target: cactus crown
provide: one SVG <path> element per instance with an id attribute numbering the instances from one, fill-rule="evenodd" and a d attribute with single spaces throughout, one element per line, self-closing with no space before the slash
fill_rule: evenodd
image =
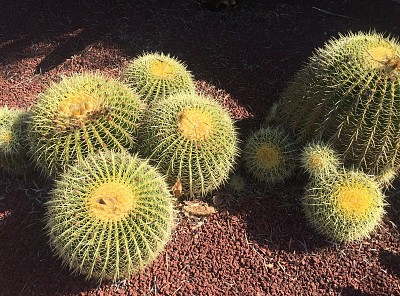
<path id="1" fill-rule="evenodd" d="M 306 145 L 303 149 L 301 156 L 301 162 L 302 166 L 308 174 L 309 173 L 312 177 L 316 177 L 325 176 L 331 173 L 335 173 L 341 164 L 338 153 L 329 146 L 323 143 L 319 142 L 313 142 Z"/>
<path id="2" fill-rule="evenodd" d="M 213 121 L 209 113 L 205 112 L 201 109 L 197 107 L 190 107 L 181 111 L 178 116 L 178 123 L 179 129 L 182 135 L 186 138 L 191 141 L 205 141 L 209 139 L 212 133 L 215 128 L 213 125 Z"/>

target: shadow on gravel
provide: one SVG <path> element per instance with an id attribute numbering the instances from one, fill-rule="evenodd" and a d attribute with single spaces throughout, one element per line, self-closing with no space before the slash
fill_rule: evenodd
<path id="1" fill-rule="evenodd" d="M 9 186 L 1 186 L 0 193 L 2 197 L 0 201 L 0 232 L 0 293 L 2 296 L 15 295 L 33 295 L 34 291 L 45 291 L 47 295 L 65 295 L 67 294 L 76 295 L 81 291 L 83 287 L 93 288 L 97 286 L 93 283 L 89 285 L 82 276 L 70 276 L 69 272 L 66 268 L 62 268 L 59 260 L 54 258 L 51 250 L 47 243 L 48 239 L 43 231 L 43 208 L 37 201 L 33 195 L 43 189 L 35 188 L 28 188 L 31 184 L 20 178 L 13 178 Z M 7 177 L 1 174 L 0 180 L 7 180 Z"/>
<path id="2" fill-rule="evenodd" d="M 298 180 L 294 179 L 288 181 L 287 184 L 275 186 L 268 192 L 256 194 L 255 197 L 250 198 L 244 203 L 244 207 L 248 213 L 246 218 L 247 228 L 249 239 L 257 243 L 258 245 L 288 252 L 302 253 L 306 253 L 332 245 L 322 237 L 315 233 L 315 231 L 308 226 L 301 209 L 300 198 L 303 193 L 304 184 L 304 180 Z"/>
<path id="3" fill-rule="evenodd" d="M 383 267 L 395 275 L 400 278 L 400 253 L 395 254 L 394 252 L 389 251 L 385 250 L 381 250 L 379 254 L 379 260 Z"/>
<path id="4" fill-rule="evenodd" d="M 368 293 L 360 291 L 360 290 L 355 288 L 351 286 L 348 287 L 340 288 L 338 292 L 341 293 L 338 295 L 345 296 L 373 296 L 373 294 Z"/>

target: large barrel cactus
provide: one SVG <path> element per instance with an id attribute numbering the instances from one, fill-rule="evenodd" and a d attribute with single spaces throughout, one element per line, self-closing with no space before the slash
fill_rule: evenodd
<path id="1" fill-rule="evenodd" d="M 178 93 L 156 103 L 151 106 L 146 114 L 144 122 L 141 127 L 140 137 L 141 143 L 140 152 L 146 157 L 153 159 L 160 169 L 167 177 L 168 182 L 172 185 L 179 181 L 182 185 L 183 190 L 189 197 L 202 196 L 219 186 L 228 179 L 230 173 L 233 168 L 238 152 L 238 137 L 233 121 L 227 112 L 220 105 L 204 96 L 193 93 Z"/>
<path id="2" fill-rule="evenodd" d="M 114 281 L 129 278 L 132 274 L 140 272 L 154 260 L 164 248 L 170 237 L 173 226 L 175 216 L 172 197 L 162 176 L 151 166 L 145 161 L 131 155 L 106 151 L 94 155 L 90 155 L 83 161 L 71 167 L 61 175 L 55 184 L 55 188 L 51 191 L 49 200 L 46 204 L 46 230 L 50 239 L 50 244 L 57 256 L 61 259 L 62 263 L 75 272 L 100 281 Z"/>
<path id="3" fill-rule="evenodd" d="M 339 169 L 336 173 L 313 179 L 310 183 L 306 194 L 303 198 L 302 203 L 305 214 L 308 221 L 318 232 L 335 242 L 348 242 L 360 240 L 368 236 L 379 224 L 384 214 L 385 201 L 379 183 L 369 176 L 360 171 L 352 170 L 348 171 Z"/>
<path id="4" fill-rule="evenodd" d="M 191 74 L 183 63 L 169 55 L 165 55 L 162 53 L 145 53 L 129 62 L 123 74 L 123 80 L 140 94 L 141 98 L 151 104 L 153 101 L 163 99 L 169 95 L 184 91 L 193 91 L 195 88 L 193 78 Z"/>
<path id="5" fill-rule="evenodd" d="M 6 106 L 0 107 L 0 167 L 7 172 L 18 174 L 25 174 L 30 164 L 29 158 L 27 154 L 28 147 L 27 134 L 27 121 L 29 117 L 29 112 L 21 109 L 11 109 Z"/>
<path id="6" fill-rule="evenodd" d="M 84 158 L 89 154 L 105 148 L 116 150 L 134 149 L 135 145 L 136 133 L 143 109 L 143 104 L 138 95 L 128 87 L 115 80 L 109 79 L 97 73 L 85 73 L 63 78 L 60 82 L 52 84 L 46 91 L 40 94 L 32 110 L 32 116 L 30 126 L 30 133 L 31 153 L 37 166 L 45 176 L 54 176 L 66 169 L 67 165 Z"/>
<path id="7" fill-rule="evenodd" d="M 290 125 L 302 141 L 308 142 L 314 139 L 322 139 L 331 143 L 343 155 L 346 162 L 369 173 L 378 175 L 389 168 L 398 168 L 400 164 L 400 45 L 394 38 L 387 38 L 374 32 L 366 33 L 351 33 L 329 41 L 323 48 L 317 50 L 308 63 L 296 76 L 283 93 L 281 122 L 286 125 Z"/>

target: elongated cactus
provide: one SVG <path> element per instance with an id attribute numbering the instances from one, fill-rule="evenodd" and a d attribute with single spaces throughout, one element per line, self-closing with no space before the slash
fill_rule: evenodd
<path id="1" fill-rule="evenodd" d="M 304 212 L 309 223 L 320 233 L 335 242 L 348 242 L 360 240 L 368 236 L 381 221 L 384 213 L 384 208 L 385 204 L 384 197 L 378 182 L 361 171 L 357 171 L 353 170 L 349 171 L 341 170 L 335 174 L 331 174 L 324 178 L 316 178 L 310 182 L 307 192 L 302 201 Z"/>
<path id="2" fill-rule="evenodd" d="M 38 167 L 45 176 L 54 176 L 66 169 L 67 165 L 84 158 L 89 154 L 105 148 L 116 150 L 134 149 L 137 129 L 143 110 L 143 104 L 137 94 L 124 85 L 116 81 L 95 73 L 84 73 L 62 78 L 61 82 L 52 84 L 46 91 L 40 94 L 36 103 L 33 108 L 30 126 L 30 135 L 31 153 Z"/>
<path id="3" fill-rule="evenodd" d="M 345 162 L 362 169 L 367 173 L 379 175 L 386 167 L 393 167 L 396 171 L 400 164 L 400 47 L 398 42 L 393 38 L 386 38 L 374 32 L 366 33 L 358 32 L 330 40 L 323 48 L 317 50 L 308 63 L 296 76 L 283 93 L 281 123 L 290 126 L 303 142 L 311 141 L 316 137 L 332 143 L 334 148 L 344 155 Z"/>
<path id="4" fill-rule="evenodd" d="M 151 104 L 153 101 L 162 99 L 172 94 L 185 91 L 193 91 L 195 88 L 193 78 L 191 74 L 183 63 L 169 55 L 165 55 L 162 53 L 146 53 L 133 59 L 127 66 L 123 74 L 123 80 L 135 90 L 139 93 L 143 100 Z"/>
<path id="5" fill-rule="evenodd" d="M 259 181 L 271 184 L 281 182 L 292 174 L 296 166 L 295 144 L 291 138 L 283 129 L 275 127 L 266 127 L 258 130 L 249 136 L 243 149 L 243 160 L 247 171 Z"/>
<path id="6" fill-rule="evenodd" d="M 310 176 L 315 178 L 322 177 L 322 178 L 327 177 L 327 175 L 336 173 L 338 169 L 342 166 L 341 162 L 341 158 L 337 152 L 328 145 L 321 142 L 315 141 L 307 144 L 303 149 L 301 155 L 301 164 L 304 169 Z"/>
<path id="7" fill-rule="evenodd" d="M 27 134 L 27 125 L 26 123 L 29 117 L 29 112 L 21 109 L 10 109 L 6 106 L 0 107 L 0 168 L 8 172 L 16 174 L 25 174 L 31 163 L 27 154 L 28 147 Z"/>
<path id="8" fill-rule="evenodd" d="M 238 138 L 234 124 L 228 113 L 219 105 L 206 97 L 193 93 L 179 93 L 162 100 L 150 107 L 145 117 L 145 121 L 141 128 L 140 137 L 141 146 L 140 151 L 144 156 L 152 159 L 166 176 L 171 186 L 180 180 L 184 191 L 192 199 L 195 195 L 202 196 L 217 188 L 226 181 L 238 155 Z"/>
<path id="9" fill-rule="evenodd" d="M 132 274 L 140 272 L 154 260 L 164 248 L 170 237 L 174 220 L 173 201 L 163 177 L 151 166 L 145 161 L 125 153 L 101 152 L 95 155 L 90 155 L 83 161 L 71 167 L 57 180 L 54 188 L 50 193 L 50 198 L 46 205 L 46 230 L 50 239 L 50 244 L 56 254 L 66 266 L 75 272 L 100 281 L 114 281 L 129 278 Z"/>

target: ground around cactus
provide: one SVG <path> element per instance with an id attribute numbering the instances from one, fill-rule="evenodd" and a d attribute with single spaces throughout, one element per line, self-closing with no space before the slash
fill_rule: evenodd
<path id="1" fill-rule="evenodd" d="M 222 4 L 236 1 L 157 1 L 153 0 L 125 1 L 7 1 L 0 8 L 0 105 L 31 107 L 38 93 L 63 75 L 86 70 L 99 71 L 112 77 L 118 77 L 129 59 L 145 51 L 164 51 L 184 61 L 197 80 L 197 88 L 214 96 L 235 117 L 243 140 L 253 130 L 257 129 L 289 79 L 305 62 L 314 49 L 333 36 L 353 30 L 372 30 L 400 37 L 400 4 L 390 0 L 287 1 L 244 0 L 229 6 Z M 53 256 L 43 229 L 43 202 L 51 185 L 38 179 L 34 173 L 24 177 L 15 177 L 0 171 L 0 296 L 7 295 L 400 295 L 400 181 L 395 181 L 393 187 L 386 192 L 389 205 L 383 222 L 371 238 L 349 244 L 334 244 L 317 235 L 307 224 L 299 206 L 305 180 L 300 172 L 285 184 L 266 188 L 247 177 L 245 192 L 233 195 L 225 187 L 213 193 L 207 201 L 218 210 L 205 218 L 189 216 L 182 210 L 172 238 L 164 253 L 141 274 L 114 284 L 96 284 L 70 272 Z M 222 2 L 217 9 L 212 2 Z"/>

